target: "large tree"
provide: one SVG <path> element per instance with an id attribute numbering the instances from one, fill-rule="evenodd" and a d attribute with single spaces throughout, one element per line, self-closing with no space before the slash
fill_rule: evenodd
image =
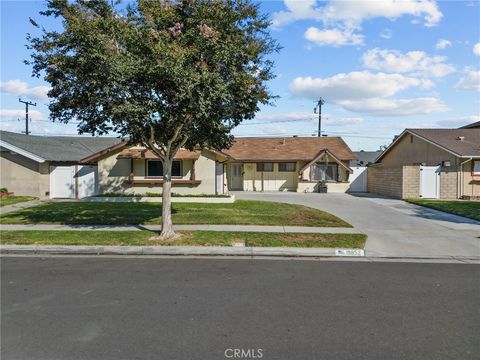
<path id="1" fill-rule="evenodd" d="M 80 133 L 103 134 L 114 132 L 129 138 L 131 144 L 140 144 L 154 152 L 163 163 L 163 174 L 162 238 L 175 238 L 171 217 L 171 171 L 173 158 L 180 148 L 192 149 L 206 147 L 219 150 L 230 147 L 233 138 L 230 131 L 245 119 L 252 119 L 260 104 L 268 104 L 273 99 L 265 84 L 273 77 L 272 62 L 267 56 L 280 48 L 270 35 L 268 18 L 260 12 L 258 5 L 248 0 L 138 0 L 123 6 L 118 0 L 113 6 L 110 0 L 49 0 L 47 9 L 40 14 L 61 19 L 62 32 L 41 28 L 41 36 L 28 36 L 33 74 L 38 77 L 42 75 L 51 86 L 49 107 L 51 120 L 67 123 L 72 120 L 80 122 L 78 129 Z M 35 20 L 30 20 L 34 26 L 40 27 Z"/>

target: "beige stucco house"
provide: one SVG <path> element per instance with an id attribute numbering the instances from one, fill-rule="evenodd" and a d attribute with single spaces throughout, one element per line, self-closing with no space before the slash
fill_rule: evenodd
<path id="1" fill-rule="evenodd" d="M 81 198 L 97 194 L 96 181 L 96 167 L 86 164 L 80 164 L 81 159 L 108 147 L 118 144 L 122 141 L 114 137 L 54 136 L 38 136 L 21 134 L 5 131 L 0 131 L 0 187 L 5 188 L 17 195 L 27 195 L 42 198 Z"/>
<path id="2" fill-rule="evenodd" d="M 445 199 L 480 199 L 480 128 L 473 126 L 459 129 L 405 129 L 377 159 L 375 163 L 368 168 L 368 191 L 374 193 L 401 198 L 417 197 Z"/>
<path id="3" fill-rule="evenodd" d="M 356 158 L 340 137 L 283 137 L 281 138 L 237 138 L 230 149 L 219 151 L 200 149 L 194 151 L 180 150 L 175 157 L 172 169 L 172 192 L 180 194 L 223 194 L 231 190 L 250 191 L 291 191 L 310 192 L 317 191 L 322 181 L 327 183 L 328 191 L 345 192 L 349 187 L 350 161 Z M 163 174 L 162 163 L 154 153 L 141 147 L 122 142 L 85 158 L 80 163 L 98 167 L 98 193 L 144 194 L 148 192 L 155 193 L 162 193 Z"/>

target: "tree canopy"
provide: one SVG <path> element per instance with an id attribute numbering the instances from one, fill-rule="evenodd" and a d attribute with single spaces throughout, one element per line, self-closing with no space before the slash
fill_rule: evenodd
<path id="1" fill-rule="evenodd" d="M 231 130 L 245 119 L 252 119 L 259 108 L 259 104 L 268 104 L 272 98 L 265 83 L 274 77 L 272 70 L 273 63 L 267 56 L 279 50 L 278 44 L 271 38 L 268 29 L 270 23 L 267 17 L 261 14 L 258 5 L 249 0 L 137 0 L 124 6 L 119 1 L 113 4 L 108 0 L 49 0 L 43 15 L 59 18 L 62 23 L 62 32 L 43 29 L 40 37 L 28 36 L 31 60 L 26 62 L 32 65 L 34 76 L 43 76 L 51 86 L 49 107 L 51 120 L 68 123 L 71 119 L 79 122 L 79 133 L 103 134 L 115 132 L 127 138 L 134 144 L 140 144 L 153 151 L 163 161 L 163 182 L 162 237 L 174 237 L 170 203 L 172 159 L 180 148 L 192 150 L 197 147 L 221 150 L 230 146 L 232 141 Z M 34 26 L 40 27 L 35 20 L 30 20 Z"/>
<path id="2" fill-rule="evenodd" d="M 52 100 L 49 106 L 51 119 L 63 122 L 75 120 L 80 122 L 79 133 L 104 134 L 113 131 L 130 138 L 132 142 L 141 143 L 162 156 L 168 156 L 180 147 L 191 149 L 197 146 L 221 149 L 229 146 L 232 139 L 230 131 L 243 120 L 253 118 L 260 104 L 267 104 L 272 98 L 265 83 L 273 77 L 272 62 L 267 56 L 279 49 L 278 44 L 269 36 L 267 16 L 260 14 L 258 5 L 246 0 L 139 0 L 118 11 L 108 0 L 49 0 L 47 9 L 41 14 L 61 18 L 63 25 L 63 32 L 43 30 L 42 37 L 29 37 L 34 75 L 43 76 L 53 86 L 49 94 Z"/>

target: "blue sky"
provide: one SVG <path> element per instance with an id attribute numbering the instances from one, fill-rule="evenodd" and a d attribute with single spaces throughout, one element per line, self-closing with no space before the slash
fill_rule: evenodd
<path id="1" fill-rule="evenodd" d="M 326 135 L 341 135 L 353 150 L 375 150 L 391 141 L 392 137 L 407 127 L 457 127 L 480 119 L 480 23 L 479 1 L 389 0 L 307 1 L 261 1 L 262 10 L 272 17 L 272 34 L 283 48 L 280 53 L 274 56 L 277 78 L 270 83 L 271 92 L 280 96 L 274 107 L 264 107 L 254 120 L 245 122 L 233 132 L 240 136 L 309 136 L 317 132 L 317 116 L 313 114 L 314 102 L 320 96 L 324 98 L 322 130 Z M 30 56 L 25 46 L 25 33 L 34 31 L 27 18 L 32 17 L 48 28 L 61 26 L 55 20 L 42 17 L 37 13 L 45 7 L 41 1 L 1 1 L 1 109 L 1 129 L 24 132 L 24 106 L 17 101 L 19 97 L 37 102 L 37 107 L 31 108 L 31 132 L 38 134 L 76 134 L 75 124 L 53 124 L 48 119 L 48 84 L 41 79 L 32 78 L 30 68 L 22 62 Z"/>

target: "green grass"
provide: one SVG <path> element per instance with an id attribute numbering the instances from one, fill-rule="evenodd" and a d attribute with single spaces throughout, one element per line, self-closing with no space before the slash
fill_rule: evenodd
<path id="1" fill-rule="evenodd" d="M 149 240 L 156 233 L 149 231 L 0 231 L 0 243 L 23 245 L 31 244 L 40 245 L 101 245 L 132 246 L 153 245 L 176 246 L 231 246 L 234 241 L 244 241 L 246 246 L 259 247 L 328 247 L 351 248 L 363 248 L 366 240 L 366 235 L 360 234 L 334 234 L 288 233 L 237 232 L 195 231 L 181 231 L 182 237 L 174 241 L 167 241 Z"/>
<path id="2" fill-rule="evenodd" d="M 6 198 L 0 199 L 0 207 L 11 205 L 24 202 L 30 201 L 38 199 L 38 198 L 30 196 L 15 196 L 13 195 Z"/>
<path id="3" fill-rule="evenodd" d="M 410 198 L 405 201 L 415 204 L 432 208 L 446 212 L 470 218 L 480 221 L 480 201 L 476 201 L 456 200 L 452 201 L 446 200 L 430 200 L 426 199 Z"/>
<path id="4" fill-rule="evenodd" d="M 315 209 L 298 205 L 269 202 L 239 200 L 233 203 L 225 204 L 199 203 L 173 203 L 172 208 L 172 217 L 174 224 L 220 224 L 243 225 L 279 225 L 302 226 L 337 227 L 352 227 L 348 223 L 328 213 Z M 75 202 L 47 202 L 37 206 L 6 214 L 0 217 L 0 223 L 5 224 L 78 224 L 86 225 L 95 224 L 103 225 L 112 224 L 161 224 L 161 203 L 131 203 Z"/>

